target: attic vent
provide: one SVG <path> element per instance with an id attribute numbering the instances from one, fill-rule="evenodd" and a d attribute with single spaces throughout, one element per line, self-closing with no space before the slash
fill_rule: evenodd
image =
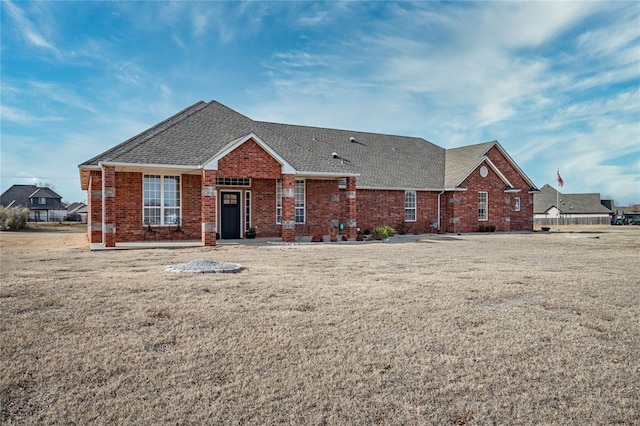
<path id="1" fill-rule="evenodd" d="M 319 138 L 315 136 L 313 136 L 312 139 L 314 142 L 318 142 L 319 140 Z"/>
<path id="2" fill-rule="evenodd" d="M 356 142 L 355 137 L 351 136 L 350 138 L 350 142 L 352 143 Z"/>

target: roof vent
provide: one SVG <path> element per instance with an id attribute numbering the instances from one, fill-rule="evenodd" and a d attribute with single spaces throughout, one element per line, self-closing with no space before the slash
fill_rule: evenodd
<path id="1" fill-rule="evenodd" d="M 351 136 L 350 138 L 350 142 L 352 143 L 356 142 L 355 137 Z"/>
<path id="2" fill-rule="evenodd" d="M 332 155 L 333 158 L 338 158 L 338 156 L 337 152 L 333 152 Z"/>

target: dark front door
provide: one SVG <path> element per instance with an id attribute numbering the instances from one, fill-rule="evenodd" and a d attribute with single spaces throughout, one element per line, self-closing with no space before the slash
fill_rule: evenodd
<path id="1" fill-rule="evenodd" d="M 240 238 L 240 193 L 236 192 L 221 192 L 221 239 L 236 239 Z"/>

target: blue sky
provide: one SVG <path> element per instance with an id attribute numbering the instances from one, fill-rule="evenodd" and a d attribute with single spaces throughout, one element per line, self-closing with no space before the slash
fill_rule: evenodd
<path id="1" fill-rule="evenodd" d="M 614 198 L 618 204 L 640 203 L 640 2 L 67 2 L 1 2 L 1 192 L 15 183 L 49 183 L 67 201 L 82 201 L 77 165 L 198 101 L 216 100 L 254 119 L 422 137 L 447 148 L 497 139 L 538 187 L 554 183 L 558 167 L 565 183 L 563 192 L 597 192 Z"/>

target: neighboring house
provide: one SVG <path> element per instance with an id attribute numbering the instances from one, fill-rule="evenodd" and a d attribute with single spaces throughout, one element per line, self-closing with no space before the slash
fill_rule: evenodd
<path id="1" fill-rule="evenodd" d="M 82 202 L 73 202 L 67 206 L 67 214 L 65 218 L 65 221 L 87 222 L 87 216 L 88 208 L 86 204 Z"/>
<path id="2" fill-rule="evenodd" d="M 62 197 L 50 188 L 46 187 L 39 187 L 35 185 L 13 185 L 2 194 L 0 200 L 0 205 L 7 207 L 20 207 L 30 209 L 29 221 L 62 221 L 67 214 L 67 209 L 62 203 Z"/>
<path id="3" fill-rule="evenodd" d="M 496 231 L 532 230 L 534 185 L 497 141 L 447 150 L 420 138 L 255 121 L 215 101 L 197 103 L 130 139 L 79 165 L 82 189 L 88 191 L 88 230 L 91 242 L 113 247 L 116 243 L 144 240 L 149 227 L 156 231 L 154 237 L 168 239 L 178 225 L 188 239 L 201 239 L 203 245 L 215 245 L 217 238 L 227 239 L 242 238 L 249 227 L 255 227 L 258 237 L 280 237 L 289 243 L 301 235 L 328 234 L 331 227 L 339 227 L 349 239 L 355 238 L 358 230 L 372 230 L 376 225 L 407 226 L 410 232 L 475 232 L 482 226 L 495 226 Z"/>
<path id="4" fill-rule="evenodd" d="M 604 205 L 598 193 L 584 193 L 570 194 L 560 193 L 550 185 L 546 184 L 534 196 L 534 223 L 539 226 L 568 225 L 585 225 L 610 224 L 611 220 L 612 211 Z"/>

